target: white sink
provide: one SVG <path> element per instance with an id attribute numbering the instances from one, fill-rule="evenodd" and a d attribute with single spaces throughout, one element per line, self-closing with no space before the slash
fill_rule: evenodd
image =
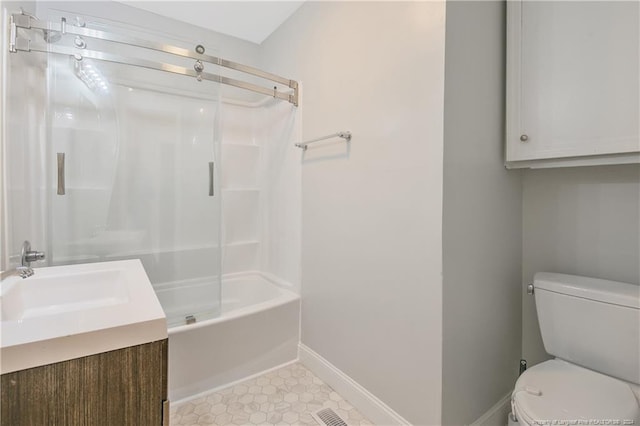
<path id="1" fill-rule="evenodd" d="M 129 299 L 124 273 L 120 270 L 99 270 L 86 272 L 66 273 L 59 271 L 57 275 L 48 268 L 39 270 L 37 274 L 27 280 L 14 282 L 2 296 L 2 321 L 19 320 L 68 312 L 85 310 L 105 306 L 127 303 Z"/>
<path id="2" fill-rule="evenodd" d="M 0 342 L 1 352 L 0 373 L 5 373 L 160 340 L 168 336 L 165 316 L 146 274 L 139 260 L 122 261 L 41 268 L 35 270 L 35 275 L 26 279 L 16 278 L 2 282 L 1 303 L 1 327 Z"/>

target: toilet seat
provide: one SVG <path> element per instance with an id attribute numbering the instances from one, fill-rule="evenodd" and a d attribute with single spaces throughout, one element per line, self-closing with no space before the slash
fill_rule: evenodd
<path id="1" fill-rule="evenodd" d="M 534 366 L 523 373 L 517 381 L 512 397 L 512 405 L 513 411 L 519 421 L 527 425 L 578 424 L 617 424 L 615 423 L 601 423 L 605 421 L 618 421 L 622 424 L 640 424 L 640 407 L 629 385 L 622 381 L 578 366 L 558 359 L 554 359 Z M 570 423 L 573 421 L 583 421 L 588 423 Z"/>

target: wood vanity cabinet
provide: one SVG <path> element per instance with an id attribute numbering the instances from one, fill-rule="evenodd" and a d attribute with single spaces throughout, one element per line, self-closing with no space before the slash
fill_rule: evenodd
<path id="1" fill-rule="evenodd" d="M 67 426 L 125 426 L 159 426 L 163 424 L 163 407 L 167 397 L 167 358 L 168 340 L 159 341 L 9 373 L 1 375 L 1 398 L 0 425 L 5 426 L 31 425 L 36 426 L 52 425 Z"/>
<path id="2" fill-rule="evenodd" d="M 634 163 L 640 162 L 640 31 L 640 2 L 588 1 L 523 1 L 507 1 L 507 106 L 506 159 L 508 167 L 534 167 Z"/>

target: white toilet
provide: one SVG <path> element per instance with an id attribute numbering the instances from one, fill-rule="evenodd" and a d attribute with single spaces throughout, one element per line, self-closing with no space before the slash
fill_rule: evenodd
<path id="1" fill-rule="evenodd" d="M 555 273 L 536 273 L 534 280 L 534 292 L 540 328 L 545 349 L 554 359 L 536 365 L 524 372 L 517 381 L 511 399 L 512 413 L 508 424 L 528 425 L 640 425 L 640 287 L 630 284 Z"/>

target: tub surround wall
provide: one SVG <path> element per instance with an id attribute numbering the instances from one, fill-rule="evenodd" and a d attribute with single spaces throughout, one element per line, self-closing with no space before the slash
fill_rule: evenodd
<path id="1" fill-rule="evenodd" d="M 540 335 L 534 299 L 526 293 L 526 286 L 533 282 L 533 275 L 538 271 L 556 272 L 594 277 L 640 285 L 640 165 L 619 165 L 614 166 L 584 167 L 525 171 L 523 185 L 523 265 L 522 286 L 523 326 L 522 355 L 532 365 L 548 359 Z"/>
<path id="2" fill-rule="evenodd" d="M 505 3 L 498 1 L 447 2 L 445 88 L 443 250 L 443 375 L 442 425 L 467 425 L 480 417 L 512 390 L 517 376 L 520 356 L 521 310 L 520 284 L 522 203 L 520 171 L 507 171 L 503 164 L 504 141 Z M 501 419 L 506 422 L 506 412 Z"/>
<path id="3" fill-rule="evenodd" d="M 223 246 L 223 274 L 229 274 L 257 270 L 271 275 L 299 292 L 300 280 L 300 174 L 299 151 L 294 145 L 300 132 L 299 113 L 295 107 L 288 103 L 268 99 L 255 103 L 242 103 L 223 101 L 221 121 L 222 146 Z"/>
<path id="4" fill-rule="evenodd" d="M 264 113 L 266 136 L 263 152 L 263 188 L 262 235 L 263 247 L 260 271 L 270 274 L 291 284 L 294 290 L 300 293 L 301 273 L 301 173 L 300 150 L 293 145 L 300 140 L 303 106 L 295 107 L 288 103 L 273 101 L 265 104 Z"/>
<path id="5" fill-rule="evenodd" d="M 303 83 L 302 118 L 304 140 L 349 129 L 354 135 L 350 146 L 341 139 L 319 143 L 298 154 L 302 169 L 302 342 L 414 424 L 440 424 L 441 401 L 442 309 L 441 289 L 442 245 L 442 169 L 445 2 L 307 2 L 262 44 L 262 67 L 297 79 Z"/>
<path id="6" fill-rule="evenodd" d="M 224 101 L 222 105 L 221 116 L 221 162 L 220 166 L 223 203 L 222 231 L 223 239 L 223 274 L 228 274 L 258 270 L 262 251 L 261 218 L 263 207 L 263 170 L 261 166 L 264 141 L 263 122 L 264 111 L 260 106 L 249 103 L 244 104 Z"/>

